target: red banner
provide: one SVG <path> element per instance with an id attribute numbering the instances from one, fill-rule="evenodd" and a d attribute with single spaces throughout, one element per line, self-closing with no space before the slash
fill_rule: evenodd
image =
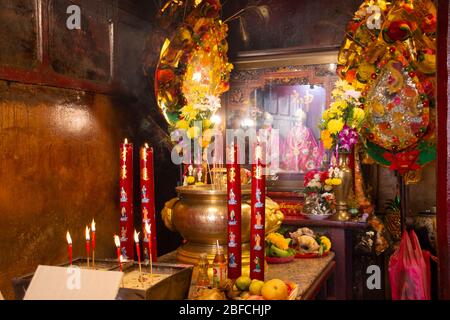
<path id="1" fill-rule="evenodd" d="M 133 233 L 134 229 L 133 212 L 133 144 L 129 143 L 126 138 L 124 142 L 120 147 L 120 180 L 119 184 L 120 188 L 120 245 L 122 256 L 126 259 L 134 259 L 134 245 Z"/>
<path id="2" fill-rule="evenodd" d="M 265 169 L 262 160 L 263 153 L 261 144 L 257 144 L 255 150 L 255 159 L 252 165 L 252 181 L 251 204 L 251 219 L 250 242 L 250 278 L 253 279 L 264 280 L 264 252 L 265 230 L 265 178 L 264 171 Z"/>
<path id="3" fill-rule="evenodd" d="M 241 228 L 241 190 L 240 167 L 238 163 L 237 145 L 234 142 L 228 149 L 227 172 L 227 188 L 228 210 L 228 233 L 227 231 L 228 239 L 228 278 L 232 279 L 236 279 L 241 276 L 242 266 L 242 251 Z"/>
<path id="4" fill-rule="evenodd" d="M 151 148 L 146 144 L 140 149 L 140 185 L 142 221 L 144 247 L 144 259 L 149 259 L 149 248 L 151 248 L 152 259 L 155 263 L 157 259 L 156 234 L 155 208 L 154 175 L 153 148 Z M 145 228 L 146 221 L 150 226 L 151 242 L 149 246 L 149 238 Z"/>

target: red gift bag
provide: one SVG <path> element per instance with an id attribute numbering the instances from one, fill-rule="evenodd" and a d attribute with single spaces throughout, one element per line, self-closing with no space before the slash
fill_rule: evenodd
<path id="1" fill-rule="evenodd" d="M 402 237 L 399 248 L 393 254 L 389 262 L 389 276 L 393 300 L 430 300 L 430 278 L 429 253 L 423 253 L 416 235 L 414 231 L 408 232 L 404 231 Z"/>

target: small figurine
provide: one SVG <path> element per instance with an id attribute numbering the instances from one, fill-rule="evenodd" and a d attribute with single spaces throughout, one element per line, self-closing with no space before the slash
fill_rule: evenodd
<path id="1" fill-rule="evenodd" d="M 262 220 L 262 216 L 260 212 L 258 210 L 256 213 L 256 223 L 254 227 L 255 229 L 259 230 L 263 229 Z"/>
<path id="2" fill-rule="evenodd" d="M 229 266 L 230 268 L 234 268 L 237 267 L 236 261 L 236 257 L 235 257 L 234 253 L 231 253 L 229 257 Z"/>
<path id="3" fill-rule="evenodd" d="M 256 234 L 254 238 L 255 242 L 254 250 L 259 251 L 262 249 L 261 244 L 261 238 L 259 234 Z"/>
<path id="4" fill-rule="evenodd" d="M 236 225 L 237 222 L 235 218 L 235 211 L 233 210 L 231 210 L 230 214 L 230 218 L 229 225 Z"/>
<path id="5" fill-rule="evenodd" d="M 146 195 L 147 190 L 145 184 L 142 189 L 142 203 L 149 203 L 149 199 L 147 197 L 147 193 Z"/>
<path id="6" fill-rule="evenodd" d="M 230 193 L 229 198 L 230 196 L 229 203 L 231 205 L 237 204 L 237 201 L 235 199 L 235 195 L 233 189 L 230 189 Z"/>
<path id="7" fill-rule="evenodd" d="M 127 215 L 125 207 L 122 207 L 121 212 L 121 219 L 119 220 L 123 221 L 127 221 L 128 218 Z"/>
<path id="8" fill-rule="evenodd" d="M 229 247 L 235 247 L 236 245 L 236 241 L 235 243 L 236 238 L 236 234 L 235 236 L 234 232 L 230 232 L 229 239 Z"/>
<path id="9" fill-rule="evenodd" d="M 121 195 L 120 202 L 127 202 L 127 193 L 125 191 L 123 187 L 121 187 Z"/>

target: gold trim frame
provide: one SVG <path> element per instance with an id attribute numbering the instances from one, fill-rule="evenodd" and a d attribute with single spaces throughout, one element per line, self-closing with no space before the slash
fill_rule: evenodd
<path id="1" fill-rule="evenodd" d="M 231 75 L 230 84 L 230 91 L 227 93 L 226 106 L 227 113 L 238 111 L 243 111 L 250 106 L 250 97 L 252 92 L 256 89 L 264 87 L 267 83 L 275 81 L 285 85 L 304 84 L 323 86 L 327 93 L 326 105 L 328 106 L 331 101 L 331 91 L 335 81 L 338 79 L 334 70 L 329 70 L 329 64 L 337 64 L 338 54 L 338 48 L 332 46 L 331 48 L 313 49 L 292 48 L 256 51 L 238 52 L 235 59 L 232 62 L 235 68 Z"/>

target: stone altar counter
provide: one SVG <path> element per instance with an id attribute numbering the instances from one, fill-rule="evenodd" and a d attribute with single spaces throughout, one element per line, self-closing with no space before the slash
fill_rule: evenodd
<path id="1" fill-rule="evenodd" d="M 290 263 L 282 264 L 270 264 L 264 278 L 267 280 L 278 278 L 287 281 L 291 281 L 295 283 L 299 286 L 299 294 L 297 299 L 306 300 L 314 299 L 321 289 L 326 285 L 327 281 L 332 275 L 335 268 L 335 253 L 331 252 L 328 256 L 319 258 L 307 259 L 296 259 Z M 171 263 L 177 263 L 176 257 L 176 253 L 175 251 L 158 258 L 158 262 Z"/>

